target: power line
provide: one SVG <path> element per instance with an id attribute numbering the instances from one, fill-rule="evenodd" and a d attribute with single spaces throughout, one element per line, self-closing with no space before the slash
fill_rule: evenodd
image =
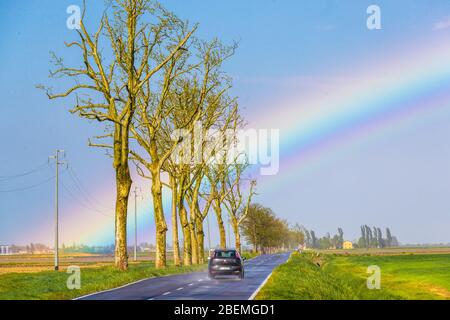
<path id="1" fill-rule="evenodd" d="M 0 193 L 8 193 L 19 192 L 29 190 L 38 187 L 47 183 L 55 179 L 56 176 L 54 174 L 54 176 L 39 183 L 26 187 L 14 189 L 8 190 L 0 190 Z"/>
<path id="2" fill-rule="evenodd" d="M 29 175 L 30 175 L 39 171 L 43 168 L 49 165 L 47 164 L 49 163 L 44 163 L 29 171 L 22 173 L 13 175 L 5 176 L 0 176 L 0 181 L 4 181 L 11 180 Z"/>
<path id="3" fill-rule="evenodd" d="M 102 215 L 109 218 L 111 218 L 114 216 L 105 213 L 105 211 L 99 210 L 95 208 L 94 208 L 87 204 L 78 197 L 61 181 L 60 183 L 63 188 L 69 195 L 74 200 L 79 204 L 86 209 L 90 211 L 93 211 Z"/>
<path id="4" fill-rule="evenodd" d="M 76 187 L 80 192 L 80 194 L 82 194 L 86 201 L 88 203 L 94 207 L 98 206 L 103 208 L 106 210 L 113 210 L 113 208 L 102 205 L 96 198 L 91 195 L 83 185 L 78 177 L 78 176 L 71 166 L 70 168 L 69 166 L 69 172 L 70 176 Z"/>

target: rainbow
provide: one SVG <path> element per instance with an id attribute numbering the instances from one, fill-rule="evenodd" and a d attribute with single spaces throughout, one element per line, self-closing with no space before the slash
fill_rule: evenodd
<path id="1" fill-rule="evenodd" d="M 429 40 L 418 49 L 416 45 L 380 56 L 374 56 L 360 64 L 349 66 L 347 75 L 329 76 L 323 78 L 328 80 L 325 85 L 320 85 L 309 93 L 293 95 L 275 103 L 268 103 L 261 110 L 272 110 L 250 121 L 250 126 L 256 128 L 280 129 L 281 134 L 280 149 L 280 175 L 259 178 L 258 188 L 265 193 L 270 193 L 308 171 L 344 151 L 337 146 L 375 139 L 384 139 L 384 129 L 404 126 L 412 127 L 440 116 L 445 107 L 450 107 L 450 45 L 440 40 Z M 101 223 L 96 223 L 94 232 L 83 233 L 82 241 L 86 243 L 107 243 L 113 240 L 113 226 L 111 222 L 103 219 Z M 151 204 L 139 211 L 139 224 L 145 226 L 139 231 L 146 233 L 146 241 L 152 241 L 148 231 L 152 229 Z M 164 197 L 166 216 L 170 209 L 170 194 L 166 192 Z M 260 169 L 255 167 L 251 174 L 256 176 Z M 108 187 L 104 193 L 115 194 Z"/>
<path id="2" fill-rule="evenodd" d="M 264 116 L 251 124 L 257 127 L 265 128 L 278 125 L 281 130 L 281 163 L 280 174 L 274 177 L 262 177 L 262 181 L 270 181 L 270 188 L 264 188 L 265 191 L 273 190 L 298 178 L 298 175 L 314 169 L 323 161 L 328 161 L 341 152 L 339 147 L 346 143 L 356 143 L 370 139 L 384 139 L 384 129 L 406 126 L 413 127 L 440 116 L 450 104 L 450 46 L 446 43 L 432 43 L 417 51 L 402 50 L 394 55 L 372 60 L 376 62 L 371 67 L 355 68 L 347 77 L 339 76 L 330 90 L 318 90 L 309 96 L 292 96 L 275 106 L 278 112 Z"/>

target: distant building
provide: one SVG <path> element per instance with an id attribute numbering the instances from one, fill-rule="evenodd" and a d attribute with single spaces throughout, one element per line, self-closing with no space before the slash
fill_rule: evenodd
<path id="1" fill-rule="evenodd" d="M 350 241 L 344 241 L 343 244 L 343 249 L 348 250 L 353 249 L 353 243 Z"/>
<path id="2" fill-rule="evenodd" d="M 12 254 L 11 250 L 11 246 L 7 245 L 0 245 L 0 255 L 10 255 Z"/>

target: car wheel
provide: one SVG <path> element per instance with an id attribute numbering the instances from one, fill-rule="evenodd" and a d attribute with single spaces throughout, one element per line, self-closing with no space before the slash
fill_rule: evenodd
<path id="1" fill-rule="evenodd" d="M 245 275 L 245 274 L 244 270 L 242 270 L 239 275 L 240 280 L 241 279 L 244 279 Z"/>

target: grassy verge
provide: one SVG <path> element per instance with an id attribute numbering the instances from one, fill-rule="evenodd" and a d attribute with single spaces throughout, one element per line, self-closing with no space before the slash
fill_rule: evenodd
<path id="1" fill-rule="evenodd" d="M 81 290 L 69 290 L 66 283 L 70 275 L 62 271 L 59 272 L 49 271 L 33 273 L 12 273 L 0 275 L 0 300 L 55 300 L 72 299 L 84 295 L 121 286 L 136 281 L 147 278 L 205 270 L 204 264 L 199 266 L 181 267 L 169 266 L 165 269 L 155 269 L 153 262 L 143 262 L 130 265 L 129 271 L 125 272 L 117 271 L 113 266 L 109 266 L 98 268 L 93 268 L 85 267 L 81 269 Z"/>
<path id="2" fill-rule="evenodd" d="M 450 279 L 450 255 L 427 256 L 425 257 L 420 255 L 379 257 L 367 256 L 348 256 L 322 255 L 318 257 L 313 253 L 306 253 L 302 254 L 294 253 L 288 262 L 276 268 L 271 278 L 258 295 L 257 299 L 315 300 L 359 300 L 422 299 L 435 299 L 450 298 L 446 293 L 450 293 L 447 289 L 446 284 Z M 368 275 L 366 271 L 369 265 L 379 265 L 382 271 L 381 290 L 368 290 L 366 283 Z"/>
<path id="3" fill-rule="evenodd" d="M 247 260 L 252 259 L 260 255 L 260 253 L 252 252 L 244 252 L 243 254 L 242 252 L 242 257 L 245 257 Z"/>

